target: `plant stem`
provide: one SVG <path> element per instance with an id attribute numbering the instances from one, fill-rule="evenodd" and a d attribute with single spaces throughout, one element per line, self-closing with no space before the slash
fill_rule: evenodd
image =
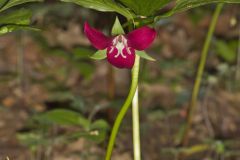
<path id="1" fill-rule="evenodd" d="M 137 88 L 133 99 L 132 106 L 132 113 L 133 129 L 133 138 L 134 156 L 134 160 L 141 160 L 141 150 L 140 139 L 140 135 L 139 118 L 139 110 L 138 93 L 138 86 Z"/>
<path id="2" fill-rule="evenodd" d="M 204 45 L 201 55 L 200 62 L 198 68 L 197 75 L 195 81 L 191 99 L 191 101 L 190 105 L 188 109 L 187 120 L 185 129 L 183 137 L 181 143 L 183 145 L 187 145 L 189 140 L 189 132 L 191 128 L 193 116 L 193 114 L 195 110 L 200 87 L 202 79 L 203 73 L 205 66 L 209 48 L 210 46 L 210 44 L 217 21 L 223 6 L 223 4 L 218 4 L 216 8 L 210 25 Z"/>
<path id="3" fill-rule="evenodd" d="M 237 54 L 237 58 L 236 73 L 236 80 L 235 80 L 237 84 L 236 88 L 237 86 L 237 89 L 240 85 L 238 83 L 240 79 L 240 26 L 239 28 L 239 34 L 238 45 Z"/>
<path id="4" fill-rule="evenodd" d="M 135 61 L 135 63 L 132 70 L 132 79 L 130 91 L 126 100 L 124 104 L 121 108 L 120 112 L 118 114 L 114 124 L 113 127 L 110 137 L 107 149 L 105 160 L 111 160 L 112 151 L 114 146 L 116 137 L 121 123 L 125 115 L 128 110 L 133 98 L 137 88 L 138 82 L 139 69 L 140 57 L 138 56 L 136 56 Z"/>

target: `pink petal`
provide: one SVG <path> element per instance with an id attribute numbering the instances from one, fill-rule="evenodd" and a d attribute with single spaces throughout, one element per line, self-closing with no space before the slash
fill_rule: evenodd
<path id="1" fill-rule="evenodd" d="M 131 32 L 127 34 L 128 44 L 131 47 L 137 50 L 144 50 L 149 47 L 154 40 L 156 36 L 156 31 L 153 29 L 145 26 L 143 27 L 142 27 Z"/>
<path id="2" fill-rule="evenodd" d="M 111 43 L 112 39 L 106 36 L 101 32 L 99 32 L 99 31 L 95 29 L 90 27 L 90 25 L 86 22 L 84 26 L 84 32 L 87 37 L 91 43 L 94 47 L 100 50 L 107 48 Z"/>
<path id="3" fill-rule="evenodd" d="M 111 48 L 112 47 L 108 47 L 107 52 L 107 58 L 108 62 L 115 66 L 115 67 L 120 68 L 126 68 L 131 69 L 133 67 L 135 60 L 135 52 L 133 48 L 129 48 L 129 49 L 131 53 L 131 54 L 128 53 L 126 48 L 123 49 L 123 53 L 121 53 L 127 57 L 125 58 L 120 55 L 118 57 L 114 57 L 118 54 L 118 52 L 117 48 L 114 48 L 112 52 L 110 54 Z"/>

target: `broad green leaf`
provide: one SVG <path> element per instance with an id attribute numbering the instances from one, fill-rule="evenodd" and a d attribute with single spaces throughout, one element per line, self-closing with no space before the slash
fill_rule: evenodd
<path id="1" fill-rule="evenodd" d="M 94 122 L 90 125 L 90 129 L 93 130 L 99 129 L 100 130 L 108 130 L 110 127 L 108 123 L 104 120 L 100 119 L 101 120 L 98 120 Z"/>
<path id="2" fill-rule="evenodd" d="M 154 22 L 156 22 L 163 18 L 165 18 L 171 16 L 176 13 L 186 11 L 190 9 L 191 9 L 201 6 L 209 4 L 218 3 L 240 3 L 240 0 L 177 0 L 176 3 L 175 7 L 171 10 L 170 11 L 165 13 L 165 14 L 157 16 L 154 17 Z"/>
<path id="3" fill-rule="evenodd" d="M 97 143 L 99 143 L 105 140 L 107 134 L 105 130 L 94 130 L 88 133 L 90 134 L 84 138 L 88 138 L 86 139 L 93 141 Z"/>
<path id="4" fill-rule="evenodd" d="M 38 116 L 36 116 L 36 119 L 42 122 L 57 124 L 62 125 L 74 125 L 81 126 L 85 128 L 88 128 L 90 123 L 89 120 L 88 120 L 81 115 L 80 113 L 69 110 L 63 109 L 54 109 L 56 110 L 49 111 Z"/>
<path id="5" fill-rule="evenodd" d="M 125 33 L 119 20 L 117 16 L 116 18 L 112 29 L 112 33 L 113 37 L 115 35 L 125 34 Z"/>
<path id="6" fill-rule="evenodd" d="M 150 56 L 144 51 L 139 51 L 135 50 L 135 53 L 139 56 L 145 59 L 152 61 L 157 61 L 155 59 Z"/>
<path id="7" fill-rule="evenodd" d="M 105 140 L 106 136 L 106 131 L 104 130 L 95 130 L 91 131 L 87 131 L 89 132 L 83 131 L 81 131 L 75 132 L 70 135 L 68 135 L 67 139 L 72 140 L 80 138 L 84 138 L 91 141 L 98 143 L 103 142 L 101 141 Z"/>
<path id="8" fill-rule="evenodd" d="M 68 138 L 71 139 L 76 139 L 82 137 L 87 139 L 98 143 L 102 142 L 106 138 L 106 134 L 110 127 L 109 127 L 108 123 L 104 120 L 100 119 L 101 120 L 98 120 L 92 123 L 89 128 L 85 131 L 80 131 L 72 133 Z"/>
<path id="9" fill-rule="evenodd" d="M 121 2 L 126 6 L 130 8 L 132 10 L 138 15 L 145 16 L 153 15 L 154 13 L 162 8 L 173 0 L 118 0 Z"/>
<path id="10" fill-rule="evenodd" d="M 5 25 L 1 27 L 0 28 L 0 36 L 4 34 L 12 32 L 18 30 L 27 30 L 38 31 L 40 30 L 35 28 L 25 25 L 27 26 L 23 25 Z"/>
<path id="11" fill-rule="evenodd" d="M 104 120 L 100 119 L 101 120 L 98 120 L 94 122 L 90 125 L 90 130 L 89 134 L 90 134 L 87 138 L 90 140 L 94 141 L 98 143 L 103 142 L 101 141 L 105 140 L 107 131 L 111 128 L 110 127 L 108 123 Z"/>
<path id="12" fill-rule="evenodd" d="M 90 57 L 91 58 L 97 60 L 101 60 L 106 58 L 107 56 L 107 52 L 106 54 L 107 50 L 106 49 L 104 50 L 99 50 Z"/>
<path id="13" fill-rule="evenodd" d="M 64 2 L 69 2 L 77 4 L 83 7 L 88 8 L 94 9 L 99 11 L 108 12 L 116 12 L 124 16 L 129 19 L 132 19 L 133 17 L 133 16 L 128 9 L 125 8 L 112 0 L 60 0 Z"/>
<path id="14" fill-rule="evenodd" d="M 38 30 L 30 27 L 29 27 L 31 16 L 32 16 L 31 11 L 23 9 L 14 11 L 11 12 L 6 14 L 2 14 L 0 17 L 0 35 L 17 30 L 22 29 Z"/>
<path id="15" fill-rule="evenodd" d="M 172 11 L 171 11 L 173 14 L 177 12 L 181 12 L 184 11 L 197 7 L 208 4 L 215 3 L 240 3 L 240 0 L 177 0 L 176 5 Z"/>
<path id="16" fill-rule="evenodd" d="M 0 0 L 0 8 L 2 8 L 5 4 L 6 6 L 6 3 L 10 0 Z"/>
<path id="17" fill-rule="evenodd" d="M 227 43 L 221 40 L 219 40 L 215 42 L 217 53 L 220 57 L 229 62 L 233 62 L 236 58 L 237 54 L 236 55 L 236 50 L 235 50 L 228 45 Z"/>
<path id="18" fill-rule="evenodd" d="M 7 14 L 0 15 L 0 24 L 1 26 L 5 24 L 9 24 L 22 25 L 28 25 L 30 23 L 30 19 L 32 15 L 31 11 L 23 9 L 22 10 L 18 10 L 11 12 Z"/>
<path id="19" fill-rule="evenodd" d="M 26 3 L 33 2 L 41 2 L 44 0 L 7 0 L 9 1 L 5 1 L 2 6 L 1 5 L 0 12 L 1 12 L 5 10 L 14 6 Z"/>

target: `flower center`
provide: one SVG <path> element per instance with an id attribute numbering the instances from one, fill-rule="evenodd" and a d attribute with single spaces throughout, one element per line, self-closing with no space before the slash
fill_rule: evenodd
<path id="1" fill-rule="evenodd" d="M 127 58 L 127 57 L 123 52 L 124 49 L 126 49 L 127 53 L 130 54 L 131 54 L 130 48 L 129 48 L 127 44 L 127 39 L 122 35 L 118 35 L 120 36 L 117 36 L 113 39 L 111 48 L 109 52 L 110 53 L 112 53 L 116 47 L 117 51 L 118 49 L 118 53 L 114 56 L 114 58 L 118 58 L 120 56 L 124 57 L 122 58 Z"/>

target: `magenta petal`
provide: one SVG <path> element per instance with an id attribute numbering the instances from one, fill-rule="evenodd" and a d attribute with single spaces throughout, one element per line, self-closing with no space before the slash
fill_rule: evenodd
<path id="1" fill-rule="evenodd" d="M 125 59 L 122 55 L 118 55 L 118 50 L 114 46 L 113 50 L 112 47 L 108 47 L 107 52 L 107 58 L 108 62 L 115 66 L 115 67 L 120 68 L 124 68 L 131 69 L 133 67 L 135 60 L 135 52 L 133 48 L 129 48 L 129 52 L 128 53 L 126 48 L 123 49 L 122 53 L 125 57 Z"/>
<path id="2" fill-rule="evenodd" d="M 135 62 L 135 50 L 133 48 L 129 48 L 129 52 L 130 50 L 131 54 L 128 53 L 126 48 L 123 49 L 123 54 L 127 55 L 127 60 L 125 62 L 125 68 L 131 69 L 133 66 Z"/>
<path id="3" fill-rule="evenodd" d="M 100 50 L 107 48 L 111 43 L 111 38 L 110 38 L 106 36 L 102 33 L 95 29 L 90 27 L 90 25 L 86 22 L 84 26 L 84 32 L 87 37 L 91 43 L 94 47 Z"/>
<path id="4" fill-rule="evenodd" d="M 143 26 L 145 27 L 142 27 L 133 31 L 128 34 L 127 35 L 128 43 L 129 47 L 131 47 L 137 50 L 144 50 L 149 47 L 154 40 L 156 36 L 156 31 L 153 29 L 149 27 Z"/>

